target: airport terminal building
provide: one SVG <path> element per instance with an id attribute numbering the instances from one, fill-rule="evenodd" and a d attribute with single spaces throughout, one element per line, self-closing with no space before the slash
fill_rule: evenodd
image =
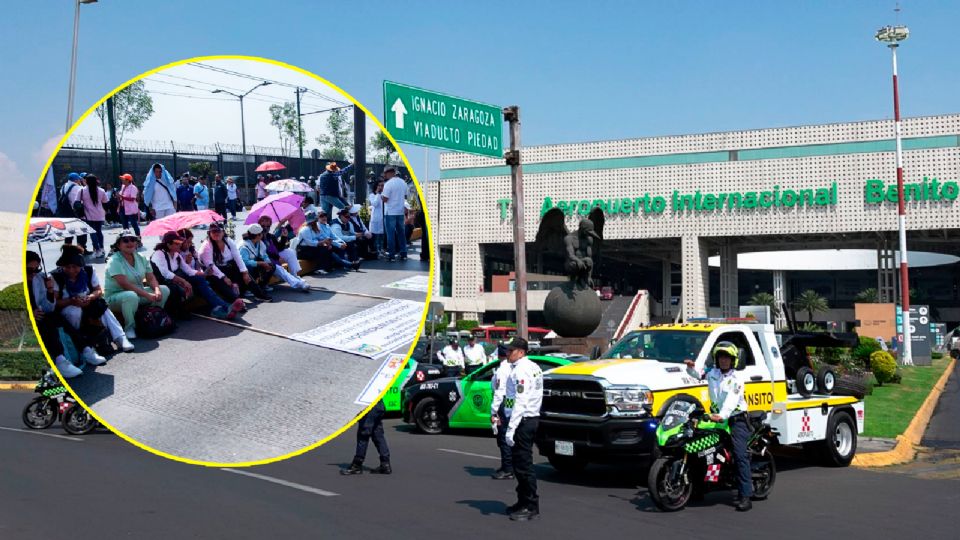
<path id="1" fill-rule="evenodd" d="M 684 317 L 731 316 L 756 292 L 768 292 L 786 302 L 810 288 L 826 298 L 832 310 L 816 315 L 815 320 L 853 320 L 853 300 L 866 289 L 876 289 L 879 302 L 898 299 L 896 182 L 892 120 L 885 120 L 529 147 L 522 149 L 530 324 L 542 323 L 542 305 L 548 291 L 564 273 L 557 239 L 589 215 L 603 236 L 593 274 L 597 286 L 612 286 L 618 295 L 631 295 L 641 288 L 650 292 L 653 319 L 674 318 L 681 309 Z M 515 318 L 514 295 L 503 284 L 514 268 L 509 170 L 502 160 L 450 152 L 441 156 L 440 178 L 424 184 L 433 230 L 437 265 L 436 298 L 459 317 L 487 322 Z M 938 321 L 960 323 L 960 153 L 960 114 L 903 119 L 903 140 L 912 303 L 930 304 Z M 796 266 L 797 250 L 844 250 L 812 253 Z M 850 253 L 859 253 L 862 264 L 837 263 Z M 768 252 L 745 267 L 744 256 Z"/>

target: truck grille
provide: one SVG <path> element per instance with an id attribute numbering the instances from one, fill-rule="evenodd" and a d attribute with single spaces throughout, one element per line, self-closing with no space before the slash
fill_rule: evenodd
<path id="1" fill-rule="evenodd" d="M 594 416 L 603 416 L 607 411 L 604 395 L 604 390 L 600 383 L 592 380 L 556 379 L 548 377 L 544 379 L 544 392 L 542 409 L 545 413 L 572 414 Z"/>

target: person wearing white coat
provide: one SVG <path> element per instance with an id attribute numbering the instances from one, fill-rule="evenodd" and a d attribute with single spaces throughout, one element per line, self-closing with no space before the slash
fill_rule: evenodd
<path id="1" fill-rule="evenodd" d="M 384 250 L 384 221 L 382 193 L 384 185 L 383 179 L 377 181 L 373 191 L 368 197 L 368 201 L 370 205 L 370 211 L 369 230 L 373 235 L 375 248 L 380 255 Z"/>

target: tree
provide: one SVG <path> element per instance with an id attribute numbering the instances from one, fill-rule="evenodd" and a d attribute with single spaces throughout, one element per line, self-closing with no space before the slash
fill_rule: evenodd
<path id="1" fill-rule="evenodd" d="M 802 293 L 794 300 L 794 304 L 797 308 L 807 312 L 808 316 L 808 320 L 812 322 L 814 313 L 827 311 L 829 307 L 826 299 L 813 290 L 807 290 Z"/>
<path id="2" fill-rule="evenodd" d="M 213 167 L 210 163 L 205 161 L 195 162 L 189 163 L 188 168 L 192 176 L 200 177 L 205 176 L 209 177 L 213 171 Z"/>
<path id="3" fill-rule="evenodd" d="M 5 288 L 0 291 L 0 310 L 15 311 L 25 311 L 26 305 L 24 294 L 23 283 L 16 283 Z"/>
<path id="4" fill-rule="evenodd" d="M 876 303 L 879 301 L 878 297 L 878 293 L 876 288 L 866 288 L 858 293 L 855 298 L 855 303 Z"/>
<path id="5" fill-rule="evenodd" d="M 390 163 L 393 155 L 397 153 L 397 151 L 393 144 L 384 132 L 378 130 L 375 135 L 369 139 L 369 147 L 376 160 L 382 156 L 382 163 Z M 380 155 L 376 156 L 379 151 Z"/>
<path id="6" fill-rule="evenodd" d="M 351 159 L 353 154 L 353 144 L 352 137 L 353 125 L 347 108 L 339 108 L 331 111 L 327 119 L 327 127 L 330 134 L 318 136 L 315 141 L 324 146 L 321 150 L 323 157 L 330 160 L 343 161 Z"/>
<path id="7" fill-rule="evenodd" d="M 748 301 L 749 305 L 765 306 L 769 306 L 772 318 L 776 318 L 780 316 L 780 306 L 778 306 L 775 298 L 772 294 L 765 292 L 760 292 L 753 295 Z"/>
<path id="8" fill-rule="evenodd" d="M 280 141 L 280 145 L 283 151 L 284 155 L 291 155 L 294 148 L 299 148 L 306 140 L 306 135 L 304 130 L 298 121 L 298 115 L 295 102 L 286 102 L 282 105 L 274 104 L 269 107 L 269 111 L 271 116 L 271 125 L 277 128 Z"/>
<path id="9" fill-rule="evenodd" d="M 116 129 L 117 146 L 122 148 L 122 139 L 126 132 L 138 130 L 152 115 L 154 111 L 152 98 L 146 89 L 144 81 L 140 80 L 126 87 L 113 96 L 114 104 L 114 117 Z M 107 116 L 106 102 L 100 106 L 95 111 L 102 123 Z M 104 131 L 105 147 L 107 140 L 106 130 Z"/>

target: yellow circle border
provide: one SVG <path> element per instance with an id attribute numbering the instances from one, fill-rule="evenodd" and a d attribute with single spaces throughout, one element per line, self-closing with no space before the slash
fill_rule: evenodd
<path id="1" fill-rule="evenodd" d="M 390 140 L 410 174 L 416 188 L 425 217 L 428 241 L 433 242 L 433 232 L 424 194 L 420 182 L 402 149 L 380 120 L 350 94 L 326 79 L 297 66 L 268 58 L 243 55 L 214 55 L 193 57 L 165 64 L 133 77 L 106 94 L 83 113 L 63 136 L 43 167 L 29 204 L 23 236 L 22 250 L 25 254 L 29 246 L 27 240 L 33 205 L 43 185 L 47 171 L 63 146 L 78 126 L 109 98 L 133 83 L 170 68 L 195 62 L 214 60 L 243 60 L 265 63 L 295 71 L 318 81 L 345 97 L 354 105 L 362 110 Z M 248 467 L 278 462 L 304 454 L 323 445 L 348 430 L 378 403 L 395 383 L 410 357 L 423 331 L 432 294 L 436 254 L 431 245 L 428 278 L 430 284 L 424 301 L 425 305 L 418 330 L 400 368 L 377 399 L 338 430 L 315 443 L 286 454 L 261 460 L 229 463 L 196 460 L 175 455 L 153 448 L 130 437 L 103 420 L 93 409 L 84 403 L 57 369 L 38 332 L 27 287 L 26 264 L 22 269 L 24 297 L 31 325 L 49 365 L 73 397 L 102 425 L 127 442 L 148 452 L 174 461 L 200 466 L 222 468 Z"/>

